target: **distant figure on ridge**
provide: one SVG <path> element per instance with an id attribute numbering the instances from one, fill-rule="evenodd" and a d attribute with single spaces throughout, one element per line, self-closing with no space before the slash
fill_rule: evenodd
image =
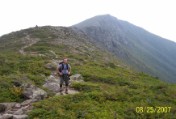
<path id="1" fill-rule="evenodd" d="M 71 68 L 70 64 L 66 63 L 69 61 L 67 60 L 69 59 L 65 58 L 64 57 L 63 62 L 59 63 L 58 67 L 57 68 L 57 73 L 59 74 L 60 78 L 60 93 L 62 94 L 63 89 L 62 85 L 63 87 L 63 83 L 65 83 L 66 88 L 65 89 L 65 93 L 68 94 L 68 86 L 70 77 L 69 79 L 69 77 L 71 73 Z"/>

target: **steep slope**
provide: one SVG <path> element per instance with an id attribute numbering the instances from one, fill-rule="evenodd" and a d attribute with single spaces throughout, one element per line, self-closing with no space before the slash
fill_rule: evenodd
<path id="1" fill-rule="evenodd" d="M 117 59 L 113 58 L 110 54 L 105 51 L 100 50 L 87 40 L 85 35 L 76 33 L 72 29 L 63 27 L 55 27 L 47 26 L 43 27 L 38 27 L 26 29 L 8 34 L 0 37 L 0 89 L 1 87 L 0 93 L 1 97 L 0 102 L 7 101 L 20 101 L 24 99 L 17 94 L 17 95 L 12 91 L 8 89 L 13 86 L 13 82 L 17 80 L 18 81 L 23 82 L 23 79 L 29 79 L 26 81 L 31 81 L 37 85 L 42 85 L 42 84 L 47 76 L 50 75 L 51 71 L 45 68 L 45 65 L 54 61 L 60 60 L 64 57 L 69 57 L 70 62 L 73 66 L 80 66 L 84 64 L 99 61 L 95 64 L 101 64 L 98 62 L 111 63 L 109 64 L 116 62 L 116 65 L 118 65 Z M 56 67 L 51 69 L 55 71 Z M 74 72 L 78 72 L 75 69 Z"/>
<path id="2" fill-rule="evenodd" d="M 67 119 L 71 118 L 73 119 L 84 118 L 88 119 L 93 118 L 104 118 L 108 119 L 115 118 L 125 119 L 138 118 L 174 118 L 176 111 L 174 107 L 176 104 L 176 85 L 172 84 L 168 84 L 148 75 L 130 70 L 124 65 L 118 61 L 118 59 L 106 51 L 98 48 L 94 44 L 90 42 L 87 36 L 81 32 L 76 32 L 71 28 L 46 26 L 42 27 L 31 28 L 8 34 L 0 38 L 0 102 L 12 102 L 16 101 L 20 102 L 23 101 L 20 90 L 15 90 L 14 81 L 23 82 L 29 82 L 41 88 L 44 83 L 44 80 L 54 71 L 56 67 L 51 67 L 51 69 L 46 68 L 46 64 L 62 59 L 64 57 L 68 57 L 73 70 L 72 74 L 79 73 L 83 75 L 85 82 L 72 83 L 71 87 L 81 92 L 74 95 L 54 96 L 51 94 L 45 99 L 39 102 L 33 104 L 34 108 L 29 114 L 29 118 L 34 119 L 34 118 Z M 162 107 L 166 107 L 164 112 L 155 112 L 156 106 Z M 137 107 L 143 108 L 148 107 L 152 107 L 150 111 L 145 110 L 141 111 Z M 21 48 L 23 52 L 21 54 Z"/>
<path id="3" fill-rule="evenodd" d="M 131 24 L 125 21 L 119 20 L 116 18 L 112 16 L 108 15 L 103 15 L 101 16 L 96 16 L 73 26 L 72 26 L 76 31 L 83 32 L 89 36 L 91 40 L 90 41 L 94 43 L 98 46 L 103 49 L 106 49 L 114 54 L 123 61 L 132 67 L 139 71 L 148 73 L 156 77 L 158 77 L 166 81 L 172 82 L 176 82 L 176 69 L 175 71 L 176 63 L 176 43 L 173 42 L 155 35 L 148 32 L 141 28 Z"/>

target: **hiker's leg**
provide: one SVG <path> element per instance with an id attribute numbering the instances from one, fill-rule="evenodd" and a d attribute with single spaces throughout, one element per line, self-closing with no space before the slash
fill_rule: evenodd
<path id="1" fill-rule="evenodd" d="M 62 92 L 63 88 L 62 90 L 63 83 L 64 81 L 62 75 L 60 78 L 60 92 Z"/>
<path id="2" fill-rule="evenodd" d="M 65 84 L 66 88 L 65 89 L 65 93 L 68 94 L 68 87 L 69 81 L 68 83 L 69 80 L 67 79 L 69 78 L 65 79 Z"/>

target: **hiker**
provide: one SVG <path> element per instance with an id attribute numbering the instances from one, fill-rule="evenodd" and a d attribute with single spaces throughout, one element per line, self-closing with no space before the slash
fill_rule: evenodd
<path id="1" fill-rule="evenodd" d="M 59 63 L 58 68 L 57 66 L 57 71 L 60 77 L 60 93 L 62 94 L 63 89 L 62 85 L 63 87 L 63 83 L 65 83 L 66 88 L 65 89 L 65 93 L 68 94 L 68 87 L 69 81 L 69 77 L 71 73 L 71 67 L 68 63 L 67 64 L 68 60 L 69 59 L 65 58 L 64 57 L 63 62 Z"/>

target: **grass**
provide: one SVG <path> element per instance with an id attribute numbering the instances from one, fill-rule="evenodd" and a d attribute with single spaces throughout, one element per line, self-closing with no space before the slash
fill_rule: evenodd
<path id="1" fill-rule="evenodd" d="M 42 85 L 46 76 L 50 75 L 50 71 L 46 69 L 45 70 L 44 64 L 45 66 L 45 62 L 43 58 L 39 57 L 23 56 L 16 53 L 10 54 L 12 53 L 7 53 L 9 54 L 0 54 L 1 59 L 0 62 L 1 63 L 0 68 L 0 90 L 1 88 L 0 93 L 1 97 L 0 98 L 0 102 L 12 102 L 16 101 L 18 102 L 23 100 L 22 96 L 21 98 L 20 95 L 20 91 L 14 89 L 13 81 L 17 81 L 25 83 L 33 82 L 34 84 L 39 86 Z M 13 92 L 14 91 L 16 92 Z"/>
<path id="2" fill-rule="evenodd" d="M 14 47 L 10 40 L 6 45 L 10 44 L 10 48 L 5 49 L 2 43 L 0 47 L 4 50 L 0 50 L 0 102 L 12 102 L 16 101 L 19 102 L 24 101 L 20 94 L 22 89 L 14 87 L 13 81 L 17 81 L 22 83 L 29 82 L 41 87 L 46 77 L 52 72 L 45 68 L 45 64 L 56 57 L 51 56 L 49 50 L 54 51 L 59 58 L 54 60 L 60 59 L 63 57 L 68 57 L 71 65 L 73 74 L 79 73 L 83 75 L 85 82 L 74 83 L 70 86 L 81 92 L 74 95 L 58 96 L 50 97 L 34 104 L 34 109 L 29 114 L 29 118 L 34 119 L 117 119 L 138 119 L 171 118 L 175 119 L 176 107 L 175 109 L 176 101 L 176 84 L 170 84 L 161 81 L 157 78 L 152 77 L 143 73 L 138 73 L 126 68 L 126 67 L 110 55 L 97 49 L 95 51 L 82 53 L 80 48 L 77 49 L 77 53 L 73 52 L 74 46 L 70 48 L 67 47 L 63 44 L 51 44 L 48 42 L 57 36 L 55 36 L 45 28 L 40 33 L 38 28 L 34 30 L 30 29 L 25 32 L 31 33 L 33 38 L 37 37 L 43 39 L 34 45 L 25 49 L 26 52 L 35 52 L 45 54 L 45 57 L 41 57 L 26 55 L 20 55 L 17 51 L 21 46 L 20 44 Z M 171 107 L 171 111 L 167 113 L 149 113 L 145 112 L 141 113 L 136 113 L 136 107 L 157 107 L 155 106 L 166 107 Z M 11 36 L 21 38 L 26 35 L 18 33 Z M 3 37 L 8 38 L 8 35 Z"/>
<path id="3" fill-rule="evenodd" d="M 96 119 L 101 119 L 99 118 L 108 119 L 113 119 L 117 117 L 121 119 L 125 118 L 126 119 L 137 118 L 141 119 L 150 118 L 174 118 L 175 110 L 176 99 L 174 93 L 172 93 L 176 91 L 175 85 L 168 84 L 157 79 L 153 77 L 147 75 L 143 73 L 137 73 L 130 71 L 126 71 L 125 69 L 117 67 L 101 68 L 101 66 L 95 63 L 91 62 L 81 66 L 75 66 L 75 70 L 80 73 L 84 76 L 86 82 L 79 83 L 75 83 L 71 86 L 81 92 L 75 95 L 61 96 L 52 97 L 43 101 L 34 104 L 35 109 L 30 113 L 30 118 L 36 118 L 69 119 L 91 119 L 89 118 Z M 141 113 L 137 113 L 136 110 L 137 107 L 157 107 L 155 106 L 166 107 L 172 107 L 171 112 L 165 113 L 152 113 L 147 112 Z M 119 76 L 120 72 L 123 74 Z M 49 109 L 49 112 L 46 111 Z M 42 113 L 46 112 L 48 113 Z"/>

